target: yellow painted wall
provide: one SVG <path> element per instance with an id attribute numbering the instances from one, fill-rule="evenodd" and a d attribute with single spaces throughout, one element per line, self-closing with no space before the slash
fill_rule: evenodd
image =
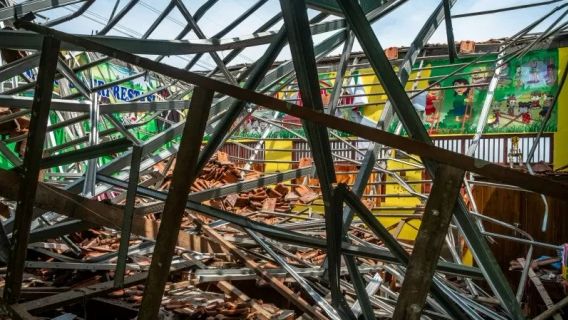
<path id="1" fill-rule="evenodd" d="M 292 140 L 266 140 L 265 143 L 265 149 L 288 149 L 291 151 L 265 151 L 265 160 L 290 161 L 292 161 L 292 152 L 293 144 Z M 292 169 L 291 163 L 277 163 L 267 162 L 265 165 L 265 172 L 286 171 Z"/>
<path id="2" fill-rule="evenodd" d="M 381 94 L 379 95 L 369 96 L 369 103 L 380 103 L 377 105 L 371 105 L 362 108 L 362 113 L 364 116 L 377 122 L 384 108 L 384 104 L 387 100 L 386 94 L 381 86 L 376 85 L 374 86 L 365 86 L 364 89 L 367 94 Z M 430 77 L 431 69 L 427 69 L 419 72 L 412 72 L 410 76 L 410 81 L 418 78 L 426 78 Z M 360 76 L 360 78 L 363 84 L 378 83 L 378 78 L 374 75 Z M 428 84 L 427 80 L 418 81 L 418 89 L 425 88 Z M 362 69 L 359 72 L 363 74 L 371 73 L 374 71 L 370 68 Z M 406 90 L 411 90 L 415 82 L 409 81 L 406 85 Z"/>
<path id="3" fill-rule="evenodd" d="M 384 108 L 384 103 L 388 99 L 381 86 L 367 86 L 363 88 L 367 94 L 375 94 L 379 93 L 379 95 L 369 97 L 369 103 L 380 103 L 382 104 L 364 107 L 362 113 L 366 117 L 375 121 L 378 121 Z M 420 203 L 419 199 L 407 197 L 394 198 L 389 197 L 380 205 L 383 207 L 413 207 Z M 416 237 L 419 226 L 419 221 L 413 220 L 405 225 L 399 235 L 399 239 L 412 240 Z M 387 194 L 408 194 L 403 188 L 398 185 L 392 184 L 387 184 L 385 189 Z M 410 76 L 410 80 L 414 80 L 420 78 L 426 78 L 430 77 L 431 69 L 427 69 L 419 72 L 412 72 Z M 418 170 L 416 171 L 407 171 L 405 179 L 410 180 L 422 180 L 422 172 Z M 393 226 L 399 223 L 400 218 L 378 218 L 385 227 Z M 404 169 L 409 167 L 394 161 L 390 161 L 386 164 L 388 169 Z M 377 77 L 372 75 L 367 76 L 361 76 L 362 84 L 378 83 Z M 411 214 L 414 213 L 410 211 L 392 210 L 394 211 L 385 210 L 375 211 L 378 213 L 404 213 Z M 417 88 L 420 89 L 428 86 L 428 80 L 418 81 Z M 406 84 L 406 90 L 411 90 L 416 82 L 410 81 Z M 371 68 L 360 70 L 363 74 L 372 72 Z M 387 181 L 393 181 L 391 177 L 387 177 Z M 416 188 L 420 188 L 420 185 L 412 185 Z"/>
<path id="4" fill-rule="evenodd" d="M 553 161 L 555 169 L 568 164 L 568 90 L 567 85 L 564 85 L 556 106 L 558 114 L 557 127 L 558 129 L 554 136 L 554 157 Z M 559 48 L 558 52 L 559 56 L 559 80 L 563 76 L 563 72 L 568 61 L 568 48 Z"/>
<path id="5" fill-rule="evenodd" d="M 391 207 L 414 207 L 420 204 L 420 200 L 415 197 L 387 197 L 381 205 L 382 208 Z M 416 236 L 420 223 L 416 220 L 412 220 L 404 226 L 398 237 L 399 239 L 408 240 L 413 240 Z M 385 188 L 385 193 L 389 195 L 407 195 L 409 194 L 403 187 L 398 184 L 387 184 Z M 422 180 L 422 170 L 414 170 L 412 171 L 404 171 L 401 177 L 406 181 L 413 181 Z M 392 160 L 387 162 L 387 166 L 389 170 L 405 169 L 412 168 L 409 166 Z M 379 218 L 382 224 L 388 227 L 399 223 L 400 218 Z M 380 210 L 380 213 L 388 214 L 389 213 L 396 213 L 413 214 L 414 210 L 404 210 L 394 209 L 392 210 Z M 410 184 L 416 191 L 420 192 L 420 184 Z M 387 176 L 386 182 L 394 182 L 395 180 L 389 176 Z"/>
<path id="6" fill-rule="evenodd" d="M 376 122 L 378 121 L 382 112 L 384 108 L 384 104 L 383 104 L 386 100 L 386 96 L 382 87 L 377 85 L 367 86 L 363 87 L 366 94 L 379 94 L 381 95 L 368 96 L 368 103 L 382 103 L 377 105 L 371 105 L 362 107 L 362 114 L 366 117 Z M 378 83 L 378 78 L 374 75 L 367 75 L 359 77 L 361 82 L 363 84 Z M 359 72 L 363 74 L 374 72 L 370 67 L 366 69 L 361 69 Z"/>

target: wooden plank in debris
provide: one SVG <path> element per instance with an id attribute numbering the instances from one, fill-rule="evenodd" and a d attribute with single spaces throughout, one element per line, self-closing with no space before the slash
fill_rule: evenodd
<path id="1" fill-rule="evenodd" d="M 252 269 L 261 278 L 266 281 L 279 293 L 297 306 L 299 309 L 313 317 L 322 320 L 327 319 L 327 317 L 318 311 L 311 305 L 294 292 L 281 281 L 270 275 L 267 271 L 262 269 L 259 264 L 249 257 L 241 250 L 231 243 L 226 240 L 212 228 L 204 224 L 202 227 L 203 232 L 224 247 L 233 254 L 242 259 L 246 266 Z"/>
<path id="2" fill-rule="evenodd" d="M 407 269 L 393 317 L 396 320 L 419 319 L 427 297 L 435 270 L 449 225 L 464 176 L 464 170 L 442 165 L 437 170 L 431 193 L 426 205 L 425 212 L 416 238 L 414 248 Z"/>
<path id="3" fill-rule="evenodd" d="M 257 317 L 263 320 L 268 320 L 272 319 L 272 314 L 262 307 L 262 305 L 258 303 L 254 300 L 249 297 L 243 292 L 229 282 L 227 281 L 220 281 L 217 283 L 217 287 L 226 294 L 233 296 L 242 302 L 246 302 L 250 303 L 251 307 L 257 312 Z"/>
<path id="4" fill-rule="evenodd" d="M 554 314 L 558 315 L 557 312 L 561 310 L 564 306 L 568 305 L 568 296 L 567 296 L 544 312 L 537 316 L 538 317 L 533 318 L 533 320 L 543 320 L 547 319 Z"/>
<path id="5" fill-rule="evenodd" d="M 14 304 L 9 306 L 7 312 L 8 310 L 9 315 L 15 320 L 30 320 L 37 319 L 37 318 L 30 314 L 25 308 L 18 304 Z"/>
<path id="6" fill-rule="evenodd" d="M 554 303 L 545 288 L 538 275 L 533 270 L 532 266 L 529 266 L 528 274 L 529 278 L 534 285 L 542 299 L 548 309 L 554 308 Z M 518 258 L 517 260 L 523 269 L 526 263 L 525 258 Z M 552 317 L 556 320 L 561 320 L 564 318 L 560 314 L 556 313 Z"/>

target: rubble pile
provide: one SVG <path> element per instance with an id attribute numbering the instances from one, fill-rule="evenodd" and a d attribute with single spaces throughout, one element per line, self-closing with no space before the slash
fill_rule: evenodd
<path id="1" fill-rule="evenodd" d="M 182 222 L 171 270 L 161 304 L 160 319 L 180 320 L 185 319 L 215 320 L 252 319 L 278 319 L 289 320 L 307 317 L 325 319 L 325 307 L 308 294 L 285 266 L 292 268 L 313 285 L 326 301 L 329 294 L 326 281 L 321 281 L 326 272 L 321 267 L 327 259 L 326 247 L 313 248 L 285 243 L 260 235 L 264 243 L 257 239 L 253 240 L 250 231 L 186 209 Z M 118 250 L 120 246 L 120 232 L 107 228 L 92 228 L 85 231 L 71 232 L 64 237 L 30 244 L 30 254 L 27 262 L 22 291 L 22 301 L 40 300 L 48 296 L 78 292 L 88 294 L 104 288 L 92 297 L 103 297 L 97 302 L 120 305 L 134 313 L 140 308 L 145 290 L 145 274 L 151 264 L 156 235 L 132 235 L 127 259 L 124 288 L 114 286 Z M 312 214 L 302 216 L 300 206 L 312 204 L 320 196 L 317 184 L 301 177 L 289 184 L 282 183 L 254 188 L 203 201 L 203 204 L 234 213 L 253 220 L 306 235 L 319 240 L 326 236 L 326 225 L 321 216 Z M 190 189 L 192 194 L 228 187 L 237 182 L 252 181 L 261 177 L 260 173 L 239 168 L 220 152 L 205 166 Z M 380 290 L 394 296 L 399 294 L 404 279 L 397 266 L 374 258 L 353 257 L 359 272 L 367 281 L 373 279 Z M 531 261 L 529 279 L 539 291 L 543 291 L 543 282 L 565 283 L 557 266 L 559 258 Z M 152 172 L 142 174 L 141 183 L 162 190 L 167 190 L 171 184 L 173 161 L 157 163 Z M 376 247 L 385 247 L 385 242 L 357 218 L 350 225 L 348 236 L 353 243 Z M 159 226 L 164 202 L 138 196 L 135 210 L 142 209 L 144 225 Z M 342 294 L 350 305 L 358 299 L 351 277 L 350 267 L 342 263 L 340 270 Z M 59 313 L 78 314 L 79 304 L 87 298 L 82 296 L 51 313 L 36 311 L 38 315 L 53 317 Z M 106 203 L 122 211 L 125 195 L 121 189 L 110 191 Z M 464 293 L 470 284 L 462 277 L 448 273 L 443 280 Z M 392 316 L 392 307 L 373 297 L 372 303 L 380 319 Z M 478 297 L 475 301 L 493 312 L 499 312 L 498 303 L 490 296 Z M 522 270 L 525 262 L 520 259 L 511 262 L 511 271 Z M 412 254 L 412 241 L 398 241 L 407 254 Z M 404 224 L 399 223 L 385 228 L 388 232 L 399 233 Z M 365 205 L 372 210 L 373 204 L 365 201 Z M 282 260 L 274 258 L 275 251 Z M 427 312 L 436 313 L 431 307 Z M 130 283 L 128 279 L 138 279 Z"/>
<path id="2" fill-rule="evenodd" d="M 272 187 L 263 187 L 255 188 L 249 191 L 232 194 L 220 198 L 204 201 L 203 204 L 227 211 L 243 215 L 248 215 L 252 213 L 259 212 L 264 214 L 275 213 L 291 213 L 292 209 L 295 204 L 309 204 L 319 197 L 318 193 L 306 185 L 301 185 L 291 188 L 279 183 Z M 226 153 L 222 152 L 218 152 L 206 165 L 190 188 L 192 192 L 201 192 L 206 190 L 223 186 L 241 181 L 247 181 L 259 178 L 262 173 L 255 171 L 244 171 L 237 167 L 233 162 L 229 161 Z M 169 186 L 173 172 L 170 170 L 166 176 L 163 185 L 159 188 L 165 191 Z"/>

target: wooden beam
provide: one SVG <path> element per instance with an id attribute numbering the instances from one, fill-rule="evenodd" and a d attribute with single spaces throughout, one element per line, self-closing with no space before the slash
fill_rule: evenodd
<path id="1" fill-rule="evenodd" d="M 528 272 L 529 278 L 534 285 L 546 306 L 548 310 L 553 310 L 554 304 L 550 296 L 546 290 L 543 284 L 538 275 L 534 272 L 533 268 L 529 264 L 529 268 Z M 550 316 L 555 320 L 562 320 L 563 318 L 559 313 L 555 312 L 550 312 Z M 524 258 L 518 258 L 517 260 L 523 269 L 527 263 Z"/>
<path id="2" fill-rule="evenodd" d="M 464 170 L 442 165 L 437 169 L 432 190 L 429 197 L 411 256 L 408 265 L 393 317 L 394 320 L 419 320 L 431 285 L 435 270 L 458 196 L 465 173 Z"/>
<path id="3" fill-rule="evenodd" d="M 249 302 L 251 306 L 257 313 L 257 317 L 262 320 L 268 320 L 272 319 L 273 315 L 264 308 L 258 303 L 254 300 L 249 297 L 243 292 L 229 282 L 224 280 L 217 282 L 217 287 L 226 294 L 230 295 L 236 298 L 242 302 Z"/>
<path id="4" fill-rule="evenodd" d="M 552 306 L 547 310 L 536 317 L 532 319 L 534 320 L 544 320 L 558 313 L 564 306 L 568 305 L 568 296 Z"/>

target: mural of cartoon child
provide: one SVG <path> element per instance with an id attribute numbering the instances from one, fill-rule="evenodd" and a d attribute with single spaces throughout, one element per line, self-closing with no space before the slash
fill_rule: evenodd
<path id="1" fill-rule="evenodd" d="M 330 92 L 330 87 L 328 83 L 321 80 L 320 79 L 320 84 L 321 90 L 320 88 L 320 93 L 322 100 L 322 102 L 324 106 L 328 106 L 330 102 L 331 98 Z"/>
<path id="2" fill-rule="evenodd" d="M 519 112 L 521 115 L 521 121 L 526 124 L 528 124 L 532 121 L 530 111 L 531 102 L 522 102 L 520 103 L 519 104 Z"/>
<path id="3" fill-rule="evenodd" d="M 552 49 L 534 50 L 521 57 L 510 59 L 507 63 L 507 69 L 503 70 L 496 86 L 493 99 L 495 103 L 491 105 L 487 119 L 486 127 L 490 133 L 533 132 L 539 129 L 538 122 L 545 117 L 548 112 L 552 114 L 550 126 L 551 131 L 557 130 L 557 107 L 551 108 L 549 94 L 553 95 L 558 90 L 559 53 Z M 486 73 L 491 74 L 492 64 L 488 63 L 468 67 L 463 70 L 466 75 L 456 76 L 441 84 L 441 92 L 441 97 L 436 95 L 435 90 L 427 96 L 424 122 L 430 134 L 471 134 L 476 128 L 476 123 L 481 115 L 481 106 L 487 97 L 488 91 L 484 84 L 489 80 L 485 77 Z M 432 70 L 429 76 L 435 79 L 440 76 L 448 75 L 453 69 L 440 68 Z M 436 126 L 435 116 L 437 112 L 441 113 L 438 126 Z M 441 98 L 442 102 L 441 107 L 437 109 L 436 104 Z"/>
<path id="4" fill-rule="evenodd" d="M 471 80 L 472 84 L 480 84 L 486 82 L 489 78 L 489 74 L 487 70 L 487 67 L 483 66 L 474 69 L 472 74 L 471 76 Z"/>
<path id="5" fill-rule="evenodd" d="M 335 110 L 336 116 L 352 121 L 357 118 L 353 116 L 360 114 L 359 107 L 355 106 L 354 105 L 355 100 L 352 94 L 345 87 L 342 90 L 341 96 L 339 100 L 338 108 Z M 351 106 L 351 108 L 347 108 L 342 106 Z"/>
<path id="6" fill-rule="evenodd" d="M 512 94 L 508 97 L 507 102 L 507 114 L 510 116 L 514 116 L 515 112 L 514 111 L 518 104 L 516 96 L 513 94 Z"/>
<path id="7" fill-rule="evenodd" d="M 425 108 L 426 122 L 430 124 L 430 133 L 434 133 L 438 126 L 440 121 L 440 110 L 443 103 L 443 96 L 440 90 L 440 84 L 438 83 L 432 86 L 426 97 L 426 106 Z M 428 84 L 431 85 L 432 83 Z"/>
<path id="8" fill-rule="evenodd" d="M 500 107 L 500 103 L 493 103 L 492 106 L 492 111 L 494 120 L 493 120 L 487 123 L 491 127 L 498 127 L 500 123 L 501 112 Z"/>
<path id="9" fill-rule="evenodd" d="M 550 94 L 548 94 L 545 99 L 543 105 L 542 103 L 542 108 L 539 113 L 539 114 L 542 118 L 546 117 L 546 115 L 552 107 L 552 106 L 554 102 L 554 96 Z"/>
<path id="10" fill-rule="evenodd" d="M 440 84 L 436 82 L 431 88 L 426 97 L 426 105 L 425 110 L 426 116 L 430 116 L 434 114 L 438 109 L 437 106 L 439 105 L 440 95 Z"/>
<path id="11" fill-rule="evenodd" d="M 411 100 L 414 107 L 421 120 L 424 121 L 425 110 L 426 108 L 428 91 L 425 91 L 420 93 L 415 97 Z"/>
<path id="12" fill-rule="evenodd" d="M 547 65 L 546 78 L 546 82 L 548 85 L 552 85 L 556 83 L 557 78 L 557 74 L 555 65 L 553 61 L 551 59 L 551 62 Z"/>
<path id="13" fill-rule="evenodd" d="M 461 87 L 469 85 L 469 83 L 465 78 L 461 78 L 453 81 L 453 86 L 461 86 L 454 89 L 454 98 L 452 106 L 453 106 L 449 113 L 450 115 L 455 117 L 455 122 L 460 122 L 469 116 L 465 115 L 467 114 L 468 105 L 471 101 L 469 96 L 470 88 L 466 87 Z"/>
<path id="14" fill-rule="evenodd" d="M 535 84 L 540 82 L 539 74 L 538 69 L 538 61 L 536 60 L 532 60 L 530 63 L 530 78 L 528 82 L 528 83 Z"/>
<path id="15" fill-rule="evenodd" d="M 539 92 L 537 91 L 531 93 L 530 107 L 533 108 L 540 108 L 540 98 L 541 96 Z"/>

